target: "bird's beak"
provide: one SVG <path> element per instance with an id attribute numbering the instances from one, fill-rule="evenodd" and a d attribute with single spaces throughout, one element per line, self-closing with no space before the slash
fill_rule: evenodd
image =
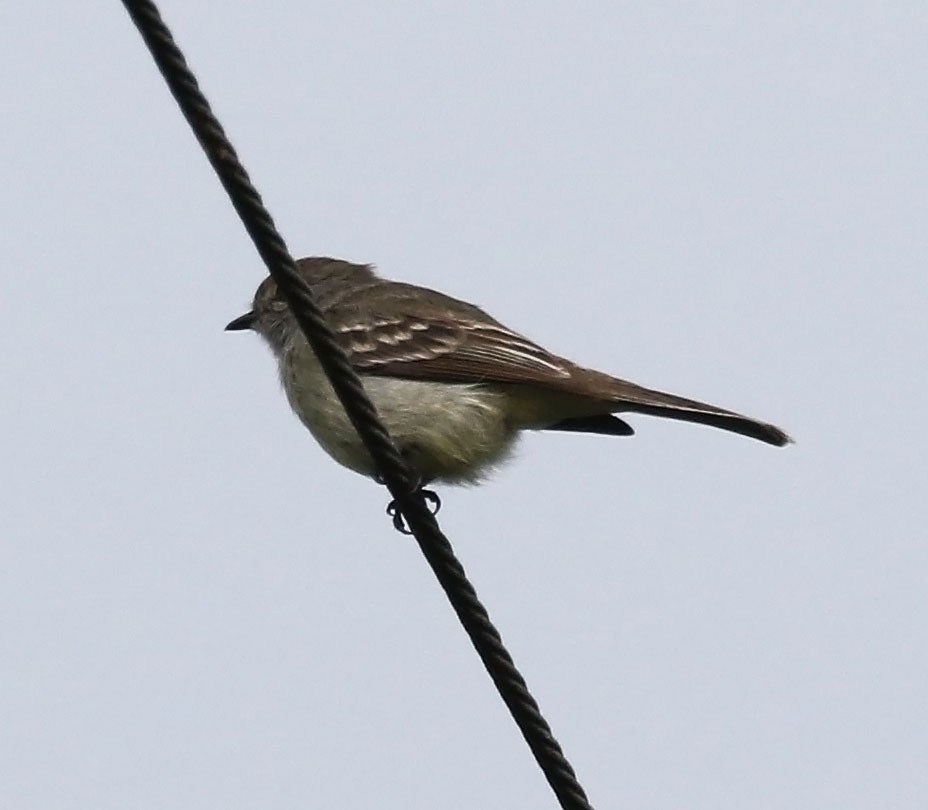
<path id="1" fill-rule="evenodd" d="M 255 312 L 251 311 L 227 323 L 225 330 L 228 331 L 239 331 L 253 328 L 256 317 Z"/>

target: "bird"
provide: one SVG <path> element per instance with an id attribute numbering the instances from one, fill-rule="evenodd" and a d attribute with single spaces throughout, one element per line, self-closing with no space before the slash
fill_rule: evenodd
<path id="1" fill-rule="evenodd" d="M 294 264 L 361 380 L 382 421 L 421 483 L 478 484 L 510 457 L 522 431 L 561 431 L 612 436 L 632 436 L 633 426 L 616 414 L 639 414 L 711 426 L 776 446 L 785 446 L 793 440 L 779 427 L 713 405 L 649 388 L 577 364 L 551 352 L 490 316 L 480 307 L 427 288 L 380 277 L 373 266 L 329 257 L 306 257 Z M 228 323 L 226 331 L 252 330 L 262 337 L 277 359 L 280 381 L 292 409 L 319 444 L 336 462 L 362 475 L 378 478 L 377 467 L 355 430 L 273 277 L 268 276 L 258 285 L 250 311 Z"/>

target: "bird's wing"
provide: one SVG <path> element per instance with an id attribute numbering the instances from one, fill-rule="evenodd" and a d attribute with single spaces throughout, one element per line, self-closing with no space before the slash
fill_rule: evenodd
<path id="1" fill-rule="evenodd" d="M 496 321 L 478 308 L 429 290 L 396 283 L 378 284 L 382 304 L 389 298 L 389 306 L 379 306 L 375 295 L 362 306 L 332 307 L 327 313 L 335 327 L 336 336 L 355 368 L 364 374 L 456 383 L 490 382 L 531 384 L 557 390 L 569 395 L 612 404 L 608 411 L 629 411 L 712 425 L 781 446 L 792 441 L 781 429 L 715 406 L 650 389 L 576 365 L 553 354 Z M 621 430 L 612 424 L 589 422 L 589 416 L 602 416 L 601 409 L 591 412 L 566 413 L 552 426 L 561 429 L 619 433 L 632 432 L 623 422 Z"/>
<path id="2" fill-rule="evenodd" d="M 401 314 L 393 312 L 378 314 L 369 310 L 362 313 L 341 312 L 331 320 L 336 325 L 336 337 L 357 369 L 366 374 L 449 382 L 500 382 L 556 385 L 571 379 L 571 363 L 548 352 L 537 344 L 499 324 L 476 308 L 462 312 L 454 308 L 438 312 L 431 306 L 427 312 L 416 313 L 413 303 Z"/>

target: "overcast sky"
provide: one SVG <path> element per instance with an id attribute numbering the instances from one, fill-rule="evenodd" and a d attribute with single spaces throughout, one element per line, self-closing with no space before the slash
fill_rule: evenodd
<path id="1" fill-rule="evenodd" d="M 798 440 L 783 451 L 707 428 L 632 416 L 635 438 L 531 434 L 513 463 L 480 490 L 442 489 L 441 521 L 597 808 L 924 808 L 928 792 L 928 544 L 926 540 L 928 303 L 928 8 L 923 2 L 345 3 L 163 1 L 162 10 L 295 255 L 327 254 L 376 263 L 383 274 L 463 296 L 560 354 L 621 376 L 779 423 Z M 555 808 L 555 801 L 415 545 L 390 528 L 384 489 L 332 463 L 288 410 L 270 354 L 253 333 L 223 333 L 225 323 L 246 310 L 264 269 L 121 5 L 112 3 L 6 3 L 0 18 L 2 224 L 0 395 L 0 806 L 14 810 L 210 808 Z"/>

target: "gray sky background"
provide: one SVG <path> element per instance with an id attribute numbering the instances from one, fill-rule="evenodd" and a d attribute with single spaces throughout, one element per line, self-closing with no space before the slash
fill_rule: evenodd
<path id="1" fill-rule="evenodd" d="M 463 296 L 559 353 L 625 377 L 778 422 L 799 441 L 784 451 L 708 429 L 634 417 L 634 439 L 530 435 L 514 463 L 481 490 L 443 489 L 441 520 L 597 808 L 924 808 L 928 795 L 928 676 L 926 498 L 928 175 L 928 7 L 923 3 L 334 3 L 165 1 L 161 8 L 296 256 L 325 253 L 377 263 L 384 274 Z M 0 406 L 3 440 L 0 569 L 0 804 L 6 808 L 555 808 L 555 802 L 415 545 L 390 528 L 383 489 L 334 465 L 288 411 L 270 356 L 255 336 L 221 331 L 249 302 L 264 269 L 122 7 L 117 3 L 6 3 L 0 17 L 2 223 Z"/>

